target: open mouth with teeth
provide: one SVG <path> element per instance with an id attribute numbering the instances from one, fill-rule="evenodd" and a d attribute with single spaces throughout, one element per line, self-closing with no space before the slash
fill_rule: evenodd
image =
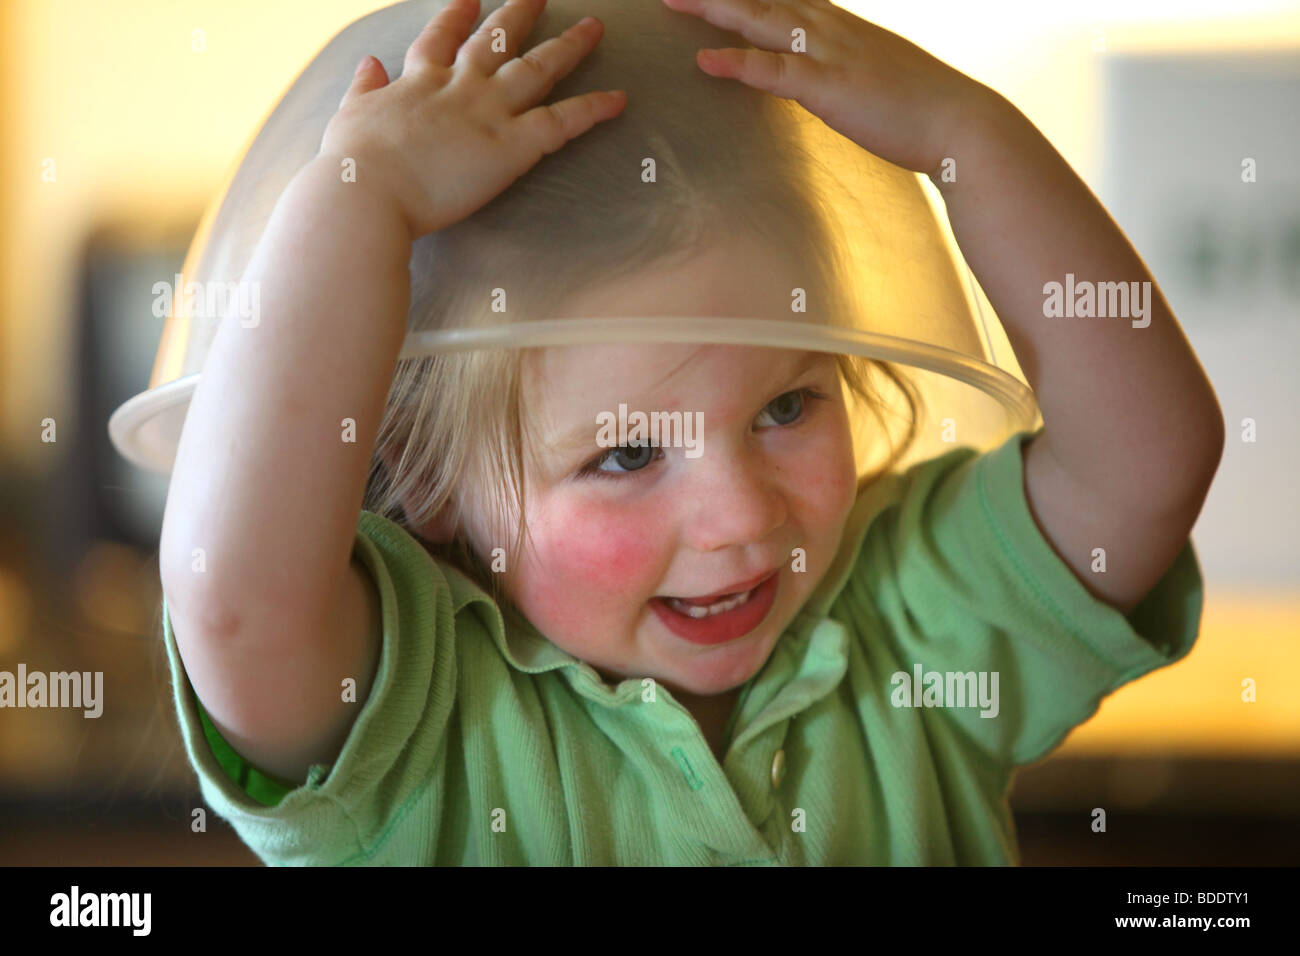
<path id="1" fill-rule="evenodd" d="M 747 602 L 759 588 L 757 586 L 749 590 L 731 595 L 726 595 L 712 603 L 671 597 L 664 599 L 676 611 L 696 619 L 700 619 L 729 611 Z"/>
<path id="2" fill-rule="evenodd" d="M 654 597 L 650 603 L 659 620 L 673 633 L 693 643 L 714 644 L 734 639 L 751 632 L 766 618 L 773 605 L 780 575 L 778 569 L 748 590 L 706 599 L 696 599 L 661 596 Z"/>

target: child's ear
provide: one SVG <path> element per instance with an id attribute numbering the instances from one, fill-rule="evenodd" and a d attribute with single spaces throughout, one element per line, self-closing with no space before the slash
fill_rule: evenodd
<path id="1" fill-rule="evenodd" d="M 420 537 L 431 543 L 440 545 L 449 544 L 455 535 L 457 528 L 454 502 L 448 500 L 432 518 L 420 525 L 412 524 L 411 529 Z M 390 475 L 394 473 L 400 456 L 398 450 L 386 449 L 379 452 L 380 457 Z M 419 510 L 419 503 L 403 497 L 400 503 L 408 516 Z"/>
<path id="2" fill-rule="evenodd" d="M 442 545 L 449 544 L 455 535 L 457 528 L 453 515 L 454 507 L 452 502 L 446 502 L 431 520 L 415 529 L 421 536 L 432 543 Z"/>

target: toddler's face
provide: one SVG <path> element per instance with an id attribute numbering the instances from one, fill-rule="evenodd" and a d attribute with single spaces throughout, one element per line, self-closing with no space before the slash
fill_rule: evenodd
<path id="1" fill-rule="evenodd" d="M 607 681 L 651 677 L 678 694 L 715 695 L 739 686 L 762 667 L 778 638 L 820 581 L 836 552 L 856 491 L 856 471 L 847 409 L 835 359 L 824 353 L 741 346 L 629 344 L 540 349 L 528 354 L 522 369 L 527 443 L 538 459 L 526 455 L 526 515 L 531 539 L 505 583 L 513 603 L 550 641 L 593 666 Z M 568 315 L 704 314 L 772 315 L 774 302 L 789 303 L 789 289 L 803 284 L 774 261 L 763 273 L 771 284 L 727 278 L 730 251 L 581 297 Z M 621 403 L 628 412 L 677 412 L 702 428 L 698 434 L 673 433 L 699 441 L 698 447 L 610 447 L 598 445 L 598 415 L 617 421 Z M 768 575 L 774 577 L 733 611 L 698 619 L 660 599 L 708 597 Z M 471 520 L 470 536 L 482 556 L 495 546 Z M 803 549 L 806 570 L 792 570 L 795 549 Z"/>

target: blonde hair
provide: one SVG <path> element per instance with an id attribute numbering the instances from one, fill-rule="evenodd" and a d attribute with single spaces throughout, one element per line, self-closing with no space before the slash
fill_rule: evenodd
<path id="1" fill-rule="evenodd" d="M 608 28 L 600 48 L 552 91 L 552 100 L 591 89 L 626 88 L 630 104 L 618 118 L 599 125 L 542 160 L 498 197 L 460 223 L 417 241 L 412 259 L 411 330 L 499 325 L 505 317 L 490 310 L 494 288 L 508 290 L 509 322 L 562 316 L 561 305 L 578 287 L 615 280 L 732 236 L 756 237 L 780 251 L 808 280 L 808 297 L 831 302 L 842 270 L 821 204 L 835 201 L 814 186 L 816 161 L 802 145 L 792 121 L 791 104 L 737 82 L 715 80 L 706 105 L 697 85 L 666 82 L 664 64 L 681 57 L 692 71 L 695 49 L 739 44 L 738 39 L 694 18 L 625 0 L 596 11 Z M 380 425 L 363 507 L 398 523 L 413 534 L 447 507 L 457 530 L 449 543 L 423 542 L 430 552 L 455 565 L 500 600 L 529 533 L 524 512 L 527 411 L 521 403 L 523 349 L 504 348 L 444 353 L 398 362 Z M 872 382 L 878 376 L 897 390 L 907 408 L 903 437 L 880 467 L 860 477 L 860 488 L 888 469 L 915 441 L 920 397 L 911 381 L 892 364 L 839 353 L 835 356 L 847 391 L 891 433 L 881 414 L 888 404 Z M 494 539 L 505 552 L 507 574 L 489 572 L 490 559 L 476 553 L 465 528 L 466 493 L 472 488 L 485 503 Z M 639 176 L 641 156 L 654 156 L 661 184 L 648 189 Z M 545 23 L 547 8 L 534 36 L 555 35 Z M 677 18 L 669 31 L 658 18 L 664 12 Z"/>

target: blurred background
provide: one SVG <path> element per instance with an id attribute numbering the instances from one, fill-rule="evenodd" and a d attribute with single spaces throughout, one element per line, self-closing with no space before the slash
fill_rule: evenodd
<path id="1" fill-rule="evenodd" d="M 386 3 L 344 0 L 0 0 L 0 504 L 0 671 L 103 671 L 105 707 L 96 720 L 75 709 L 0 709 L 0 864 L 260 865 L 224 822 L 209 814 L 208 833 L 191 833 L 190 810 L 204 805 L 180 743 L 159 632 L 158 541 L 167 481 L 126 464 L 109 445 L 105 423 L 113 409 L 146 386 L 162 327 L 151 286 L 177 274 L 199 217 L 278 98 L 320 47 L 346 24 Z M 1193 536 L 1206 581 L 1201 637 L 1187 660 L 1118 691 L 1049 758 L 1020 772 L 1011 798 L 1025 864 L 1300 864 L 1300 545 L 1294 476 L 1300 468 L 1300 375 L 1300 3 L 1253 0 L 1091 0 L 1085 3 L 845 2 L 841 5 L 907 38 L 1009 98 L 1040 128 L 1100 198 L 1151 268 L 1215 385 L 1229 426 L 1223 465 Z M 1107 808 L 1108 832 L 1090 831 L 1093 807 Z"/>

